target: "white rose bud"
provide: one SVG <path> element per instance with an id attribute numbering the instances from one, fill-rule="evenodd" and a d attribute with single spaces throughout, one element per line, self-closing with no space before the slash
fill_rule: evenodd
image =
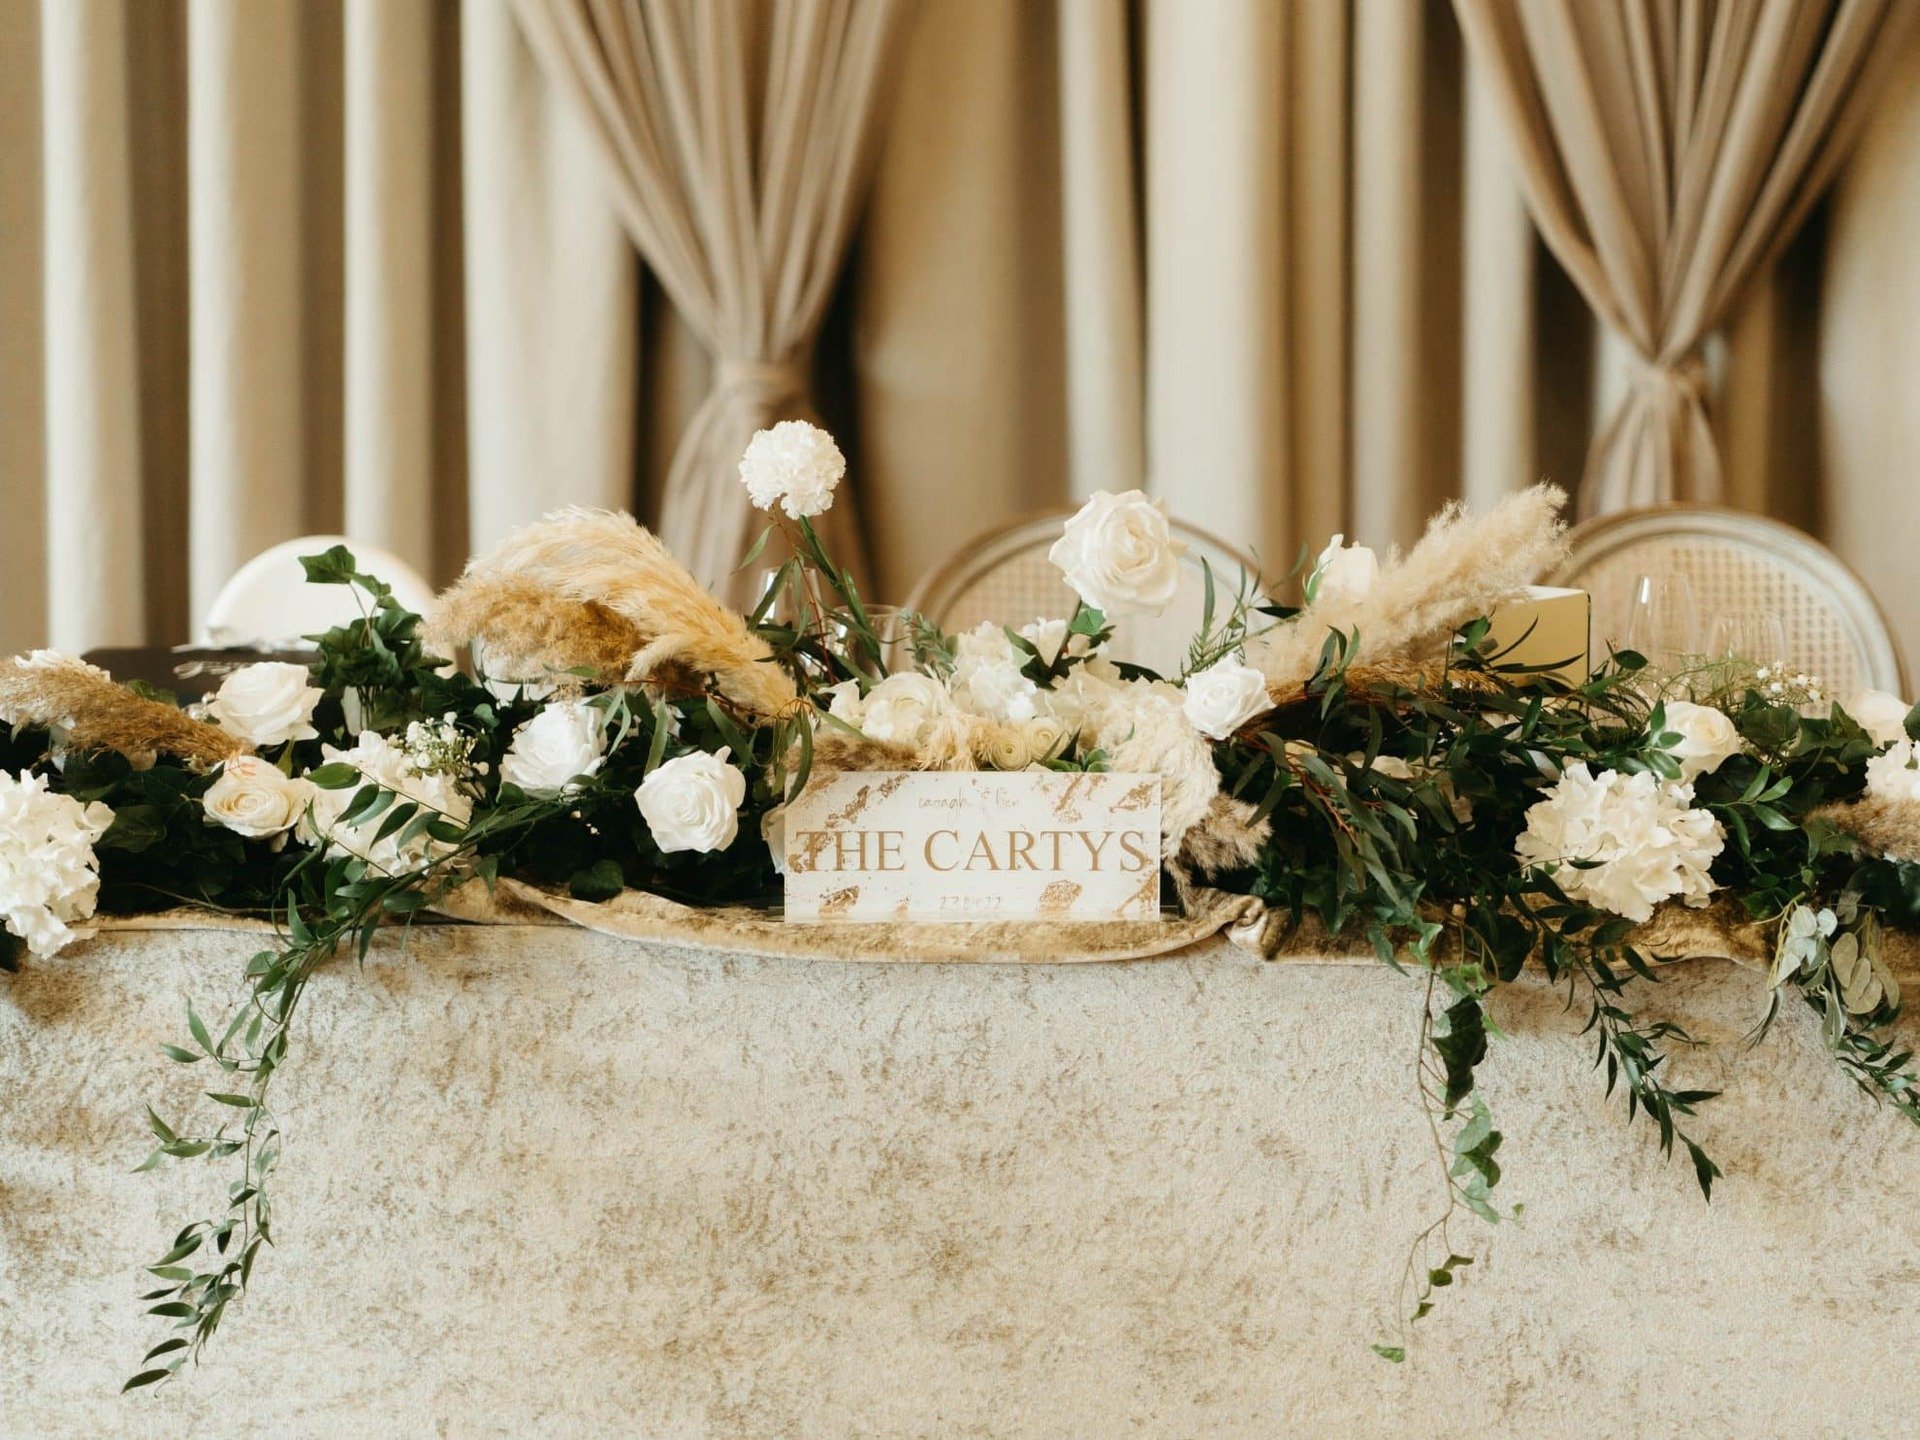
<path id="1" fill-rule="evenodd" d="M 1171 535 L 1163 503 L 1151 501 L 1139 490 L 1116 495 L 1098 491 L 1065 525 L 1062 535 L 1049 550 L 1049 558 L 1084 602 L 1110 617 L 1159 614 L 1173 600 L 1180 582 L 1179 558 L 1187 547 Z"/>
<path id="2" fill-rule="evenodd" d="M 918 673 L 900 673 L 888 677 L 874 686 L 867 696 L 859 728 L 871 739 L 914 746 L 921 745 L 929 728 L 952 707 L 946 689 L 934 678 Z"/>
<path id="3" fill-rule="evenodd" d="M 986 742 L 987 761 L 994 769 L 1007 772 L 1023 770 L 1033 761 L 1034 755 L 1023 727 L 1018 725 L 1005 725 L 998 728 Z"/>
<path id="4" fill-rule="evenodd" d="M 317 790 L 307 779 L 288 777 L 273 765 L 253 755 L 240 755 L 227 760 L 203 797 L 203 807 L 209 820 L 248 838 L 261 839 L 282 835 L 300 821 Z"/>
<path id="5" fill-rule="evenodd" d="M 1348 546 L 1344 544 L 1344 534 L 1335 534 L 1317 558 L 1315 568 L 1308 581 L 1308 589 L 1314 601 L 1342 605 L 1354 603 L 1365 598 L 1372 588 L 1378 573 L 1378 562 L 1373 550 L 1364 546 Z"/>
<path id="6" fill-rule="evenodd" d="M 208 715 L 224 729 L 256 748 L 275 746 L 289 741 L 315 738 L 317 733 L 310 721 L 323 692 L 309 684 L 310 673 L 304 665 L 282 662 L 263 662 L 242 667 L 229 675 L 206 706 Z"/>
<path id="7" fill-rule="evenodd" d="M 1911 708 L 1907 702 L 1888 692 L 1875 689 L 1863 689 L 1845 701 L 1843 708 L 1880 746 L 1893 745 L 1906 740 L 1905 719 Z"/>
<path id="8" fill-rule="evenodd" d="M 728 761 L 729 750 L 724 748 L 716 754 L 692 753 L 667 761 L 648 774 L 635 792 L 635 801 L 661 853 L 689 851 L 708 853 L 729 849 L 738 833 L 738 809 L 745 799 L 746 781 L 742 772 Z"/>
<path id="9" fill-rule="evenodd" d="M 1058 718 L 1051 716 L 1041 716 L 1025 724 L 1024 730 L 1033 762 L 1057 758 L 1064 749 L 1069 738 L 1066 725 Z"/>
<path id="10" fill-rule="evenodd" d="M 1690 783 L 1700 775 L 1714 773 L 1728 758 L 1741 752 L 1742 741 L 1731 719 L 1717 708 L 1676 700 L 1665 703 L 1664 731 L 1678 734 L 1681 740 L 1667 751 L 1679 762 L 1681 782 Z"/>
<path id="11" fill-rule="evenodd" d="M 1266 678 L 1262 672 L 1247 665 L 1238 656 L 1228 656 L 1203 670 L 1190 675 L 1185 682 L 1184 713 L 1197 730 L 1215 740 L 1225 740 L 1247 721 L 1271 708 Z"/>
<path id="12" fill-rule="evenodd" d="M 518 728 L 500 765 L 501 781 L 514 784 L 531 797 L 551 799 L 578 787 L 576 781 L 598 773 L 606 753 L 605 713 L 595 707 L 578 700 L 552 702 Z"/>
<path id="13" fill-rule="evenodd" d="M 776 503 L 793 519 L 819 515 L 831 507 L 836 487 L 845 474 L 846 460 L 829 432 L 802 420 L 787 420 L 754 434 L 739 464 L 739 476 L 756 508 L 769 512 Z"/>

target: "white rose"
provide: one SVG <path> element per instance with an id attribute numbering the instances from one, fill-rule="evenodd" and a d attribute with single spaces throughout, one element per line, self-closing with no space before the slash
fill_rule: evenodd
<path id="1" fill-rule="evenodd" d="M 872 739 L 914 746 L 922 744 L 927 731 L 952 705 L 945 687 L 931 677 L 916 673 L 902 673 L 890 676 L 878 683 L 867 695 L 859 728 Z"/>
<path id="2" fill-rule="evenodd" d="M 310 673 L 304 665 L 284 662 L 261 662 L 240 668 L 228 676 L 207 706 L 208 715 L 221 727 L 256 748 L 316 737 L 317 733 L 310 721 L 323 692 L 309 684 Z"/>
<path id="3" fill-rule="evenodd" d="M 1057 758 L 1064 748 L 1069 737 L 1066 725 L 1056 717 L 1042 716 L 1027 723 L 1023 728 L 1032 760 L 1037 761 Z"/>
<path id="4" fill-rule="evenodd" d="M 1237 656 L 1229 656 L 1186 678 L 1183 708 L 1189 721 L 1202 733 L 1215 740 L 1225 740 L 1247 721 L 1271 708 L 1266 679 L 1262 672 L 1247 665 Z"/>
<path id="5" fill-rule="evenodd" d="M 99 801 L 83 804 L 71 796 L 49 792 L 47 779 L 30 773 L 18 777 L 0 770 L 0 918 L 6 930 L 24 941 L 34 955 L 44 958 L 54 954 L 81 934 L 71 926 L 94 915 L 99 881 L 94 844 L 113 823 L 113 810 Z"/>
<path id="6" fill-rule="evenodd" d="M 576 787 L 574 782 L 597 773 L 604 760 L 607 742 L 605 712 L 580 700 L 552 702 L 518 728 L 500 765 L 500 778 L 536 798 L 554 798 Z"/>
<path id="7" fill-rule="evenodd" d="M 1345 546 L 1343 534 L 1335 534 L 1317 558 L 1315 567 L 1309 578 L 1307 588 L 1313 600 L 1342 605 L 1360 601 L 1370 592 L 1378 573 L 1378 562 L 1373 550 L 1364 546 Z"/>
<path id="8" fill-rule="evenodd" d="M 1717 708 L 1676 700 L 1665 703 L 1663 731 L 1677 734 L 1681 739 L 1667 751 L 1679 762 L 1681 782 L 1690 783 L 1700 775 L 1713 773 L 1729 758 L 1741 752 L 1742 740 L 1731 719 Z"/>
<path id="9" fill-rule="evenodd" d="M 831 507 L 835 490 L 846 471 L 846 459 L 829 433 L 805 421 L 787 420 L 755 433 L 740 461 L 739 475 L 755 507 L 769 511 L 776 502 L 793 519 L 819 515 Z"/>
<path id="10" fill-rule="evenodd" d="M 1163 503 L 1150 501 L 1137 489 L 1120 495 L 1098 492 L 1065 524 L 1061 538 L 1051 547 L 1048 557 L 1083 601 L 1110 617 L 1159 614 L 1174 598 L 1180 581 L 1179 558 L 1187 547 L 1171 536 Z"/>
<path id="11" fill-rule="evenodd" d="M 1920 802 L 1920 760 L 1916 756 L 1915 742 L 1902 740 L 1866 763 L 1867 790 L 1871 795 L 1897 801 Z"/>
<path id="12" fill-rule="evenodd" d="M 209 820 L 248 838 L 261 839 L 282 835 L 299 821 L 317 790 L 307 779 L 288 777 L 273 765 L 253 755 L 238 755 L 224 762 L 216 779 L 203 796 L 203 807 Z"/>
<path id="13" fill-rule="evenodd" d="M 1901 743 L 1907 739 L 1905 721 L 1911 707 L 1907 702 L 1888 692 L 1874 689 L 1863 689 L 1847 700 L 1843 708 L 1881 746 Z"/>
<path id="14" fill-rule="evenodd" d="M 725 747 L 715 755 L 697 751 L 665 762 L 647 775 L 635 793 L 635 801 L 661 853 L 688 851 L 707 853 L 726 850 L 738 834 L 738 809 L 746 797 L 746 776 L 728 761 L 729 750 Z"/>

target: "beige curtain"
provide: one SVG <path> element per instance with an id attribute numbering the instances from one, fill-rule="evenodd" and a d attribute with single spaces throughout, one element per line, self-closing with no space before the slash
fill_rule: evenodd
<path id="1" fill-rule="evenodd" d="M 391 548 L 435 580 L 446 580 L 473 548 L 560 502 L 634 505 L 638 276 L 583 124 L 541 75 L 502 0 L 0 0 L 0 440 L 1 531 L 0 648 L 184 641 L 232 570 L 266 545 L 304 533 L 336 532 Z"/>
<path id="2" fill-rule="evenodd" d="M 754 431 L 786 416 L 810 413 L 812 345 L 836 279 L 879 136 L 887 81 L 912 7 L 906 0 L 786 0 L 767 7 L 726 0 L 645 0 L 620 6 L 592 0 L 515 0 L 515 9 L 552 77 L 579 101 L 605 154 L 610 192 L 632 238 L 682 316 L 697 330 L 716 359 L 712 390 L 681 438 L 662 504 L 662 539 L 707 582 L 749 589 L 752 577 L 730 578 L 753 533 L 753 515 L 736 480 L 739 456 Z M 855 496 L 844 491 L 830 516 L 833 536 L 851 563 L 859 563 Z"/>
<path id="3" fill-rule="evenodd" d="M 1508 118 L 1532 211 L 1551 247 L 1597 313 L 1630 344 L 1640 366 L 1625 402 L 1597 436 L 1581 490 L 1583 509 L 1607 509 L 1674 498 L 1712 500 L 1721 492 L 1721 464 L 1707 413 L 1703 339 L 1726 314 L 1750 277 L 1792 234 L 1831 176 L 1880 78 L 1874 57 L 1893 55 L 1920 13 L 1908 0 L 1788 0 L 1710 5 L 1697 0 L 1634 0 L 1607 6 L 1580 0 L 1456 0 L 1461 22 L 1480 73 Z"/>

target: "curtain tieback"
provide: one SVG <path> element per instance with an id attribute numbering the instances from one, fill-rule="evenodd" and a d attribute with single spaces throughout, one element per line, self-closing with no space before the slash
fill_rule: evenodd
<path id="1" fill-rule="evenodd" d="M 1632 384 L 1648 399 L 1678 408 L 1691 405 L 1704 407 L 1708 393 L 1708 373 L 1704 360 L 1697 350 L 1673 360 L 1643 361 Z"/>
<path id="2" fill-rule="evenodd" d="M 761 412 L 769 413 L 788 402 L 804 399 L 807 395 L 810 367 L 804 355 L 782 360 L 741 359 L 722 357 L 717 362 L 714 379 L 715 389 L 749 404 Z"/>

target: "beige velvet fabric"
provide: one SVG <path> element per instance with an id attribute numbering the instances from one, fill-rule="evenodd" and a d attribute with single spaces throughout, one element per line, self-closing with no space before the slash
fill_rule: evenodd
<path id="1" fill-rule="evenodd" d="M 1808 1016 L 1791 1012 L 1758 1050 L 1739 1044 L 1762 1006 L 1759 977 L 1710 962 L 1679 968 L 1651 1000 L 1712 1046 L 1675 1055 L 1674 1081 L 1724 1090 L 1698 1128 L 1729 1173 L 1711 1206 L 1602 1090 L 1564 998 L 1527 983 L 1503 997 L 1486 1080 L 1523 1225 L 1462 1231 L 1479 1261 L 1396 1368 L 1372 1356 L 1403 1249 L 1435 1198 L 1426 1131 L 1408 1090 L 1419 986 L 1376 965 L 1261 964 L 1218 942 L 1166 960 L 1086 966 L 882 966 L 728 957 L 552 929 L 429 927 L 315 980 L 279 1105 L 288 1133 L 272 1250 L 201 1370 L 154 1396 L 115 1394 L 155 1333 L 137 1317 L 138 1268 L 225 1176 L 189 1170 L 135 1176 L 147 1099 L 179 1114 L 207 1082 L 155 1053 L 183 1028 L 183 996 L 217 1009 L 255 942 L 241 935 L 167 933 L 103 937 L 0 983 L 0 1260 L 9 1278 L 0 1314 L 0 1433 L 58 1440 L 160 1436 L 761 1437 L 1272 1437 L 1299 1435 L 1906 1435 L 1920 1419 L 1920 1387 L 1908 1359 L 1920 1135 L 1863 1099 L 1827 1060 Z"/>
<path id="2" fill-rule="evenodd" d="M 789 0 L 767 5 L 738 0 L 514 0 L 515 11 L 553 79 L 582 106 L 604 154 L 610 192 L 629 233 L 680 313 L 699 332 L 716 359 L 712 389 L 681 437 L 663 499 L 661 538 L 708 584 L 728 583 L 754 532 L 754 515 L 737 480 L 739 456 L 755 431 L 783 418 L 809 414 L 811 347 L 854 225 L 883 123 L 888 84 L 914 6 L 910 0 Z M 847 563 L 858 563 L 859 528 L 853 494 L 842 493 L 825 523 Z"/>
<path id="3" fill-rule="evenodd" d="M 1720 461 L 1705 407 L 1707 378 L 1698 346 L 1731 306 L 1754 271 L 1781 248 L 1829 180 L 1873 99 L 1889 58 L 1906 40 L 1920 13 L 1900 0 L 1814 0 L 1713 4 L 1697 0 L 1630 0 L 1615 6 L 1578 0 L 1455 0 L 1478 72 L 1507 116 L 1531 209 L 1548 243 L 1597 313 L 1628 342 L 1641 365 L 1624 404 L 1596 437 L 1579 498 L 1584 512 L 1669 500 L 1715 500 L 1721 493 Z"/>

